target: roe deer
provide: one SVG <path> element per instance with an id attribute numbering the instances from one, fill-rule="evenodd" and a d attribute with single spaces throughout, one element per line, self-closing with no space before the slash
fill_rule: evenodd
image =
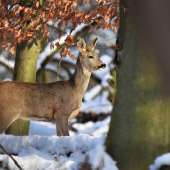
<path id="1" fill-rule="evenodd" d="M 77 115 L 79 112 L 83 96 L 87 88 L 91 74 L 91 71 L 99 70 L 103 70 L 106 66 L 98 57 L 98 56 L 93 50 L 97 41 L 97 38 L 92 41 L 91 43 L 86 46 L 86 44 L 83 38 L 81 38 L 78 43 L 79 53 L 74 73 L 70 80 L 54 82 L 55 83 L 34 83 L 18 82 L 12 81 L 0 82 L 0 134 L 3 133 L 17 118 L 25 119 L 50 122 L 48 121 L 56 121 L 57 125 L 57 136 L 69 136 L 68 127 L 68 121 Z"/>

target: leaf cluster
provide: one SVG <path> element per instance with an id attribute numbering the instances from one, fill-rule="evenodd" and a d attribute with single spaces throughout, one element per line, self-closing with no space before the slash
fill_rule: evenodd
<path id="1" fill-rule="evenodd" d="M 49 31 L 46 29 L 49 22 L 52 21 L 54 22 L 59 21 L 58 26 L 59 31 L 61 30 L 63 24 L 67 25 L 70 22 L 72 22 L 72 32 L 79 25 L 83 23 L 90 25 L 89 33 L 95 28 L 92 24 L 94 22 L 98 23 L 97 30 L 101 28 L 109 30 L 110 29 L 116 29 L 119 24 L 119 13 L 118 9 L 119 5 L 119 0 L 112 2 L 109 0 L 97 0 L 97 2 L 101 4 L 95 11 L 90 11 L 80 12 L 77 6 L 77 0 L 47 0 L 42 4 L 39 3 L 43 1 L 41 0 L 40 1 L 36 0 L 31 0 L 29 4 L 24 6 L 24 0 L 0 0 L 0 43 L 1 47 L 7 46 L 6 50 L 10 47 L 11 54 L 15 52 L 15 45 L 11 46 L 12 44 L 8 41 L 13 38 L 14 44 L 20 44 L 24 41 L 28 41 L 28 45 L 33 39 L 39 40 L 37 39 L 43 39 L 44 37 L 49 35 Z M 66 47 L 74 45 L 73 37 L 70 33 L 65 40 L 66 44 Z M 55 44 L 58 48 L 61 44 L 57 43 L 50 45 L 53 49 Z M 59 39 L 61 38 L 62 34 L 63 33 L 59 32 Z M 65 53 L 70 53 L 65 51 L 64 55 L 65 57 Z M 86 3 L 89 3 L 88 0 L 86 0 Z"/>

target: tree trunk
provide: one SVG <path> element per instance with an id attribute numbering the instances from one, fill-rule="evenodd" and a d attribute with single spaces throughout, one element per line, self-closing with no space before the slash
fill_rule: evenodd
<path id="1" fill-rule="evenodd" d="M 161 154 L 169 152 L 170 135 L 169 131 L 170 127 L 170 98 L 166 93 L 158 63 L 156 63 L 153 50 L 141 41 L 140 37 L 142 33 L 137 29 L 133 23 L 133 14 L 128 10 L 124 11 L 123 7 L 128 9 L 134 4 L 131 4 L 131 0 L 122 0 L 120 7 L 121 17 L 120 28 L 118 34 L 118 45 L 124 46 L 121 55 L 121 65 L 117 72 L 117 91 L 114 106 L 111 117 L 111 121 L 106 143 L 106 150 L 113 158 L 117 162 L 119 170 L 142 170 L 149 169 L 149 165 L 153 163 L 154 159 Z"/>
<path id="2" fill-rule="evenodd" d="M 40 40 L 35 43 L 30 43 L 32 44 L 27 45 L 27 42 L 22 42 L 20 46 L 18 45 L 17 44 L 16 55 L 15 64 L 13 78 L 14 81 L 27 82 L 31 83 L 35 83 L 36 78 L 37 62 L 39 54 L 41 49 L 41 45 Z M 28 135 L 29 131 L 29 127 L 30 121 L 24 121 L 26 120 L 17 119 L 5 132 L 5 134 L 11 134 L 17 136 L 19 136 Z"/>

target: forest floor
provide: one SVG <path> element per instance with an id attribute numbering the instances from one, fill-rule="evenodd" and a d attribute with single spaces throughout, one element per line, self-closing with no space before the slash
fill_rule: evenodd
<path id="1" fill-rule="evenodd" d="M 23 136 L 1 135 L 0 138 L 0 143 L 16 160 L 24 170 L 38 170 L 36 169 L 43 170 L 49 169 L 51 170 L 55 169 L 82 170 L 91 170 L 95 169 L 108 170 L 118 170 L 116 166 L 116 162 L 105 152 L 104 144 L 108 130 L 110 121 L 110 114 L 101 114 L 95 115 L 94 113 L 86 114 L 80 113 L 77 119 L 73 119 L 70 123 L 70 137 L 56 137 L 56 125 L 51 123 L 39 122 L 35 122 L 31 121 L 30 125 L 29 136 Z M 10 169 L 14 170 L 18 169 L 10 157 L 5 154 L 0 149 L 0 166 L 4 168 L 7 167 Z"/>

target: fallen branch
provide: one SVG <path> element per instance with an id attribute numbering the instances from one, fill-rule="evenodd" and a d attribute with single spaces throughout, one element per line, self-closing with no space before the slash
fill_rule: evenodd
<path id="1" fill-rule="evenodd" d="M 23 170 L 18 163 L 10 154 L 10 153 L 3 148 L 1 144 L 0 147 L 0 148 L 11 158 L 16 166 L 21 170 Z"/>

